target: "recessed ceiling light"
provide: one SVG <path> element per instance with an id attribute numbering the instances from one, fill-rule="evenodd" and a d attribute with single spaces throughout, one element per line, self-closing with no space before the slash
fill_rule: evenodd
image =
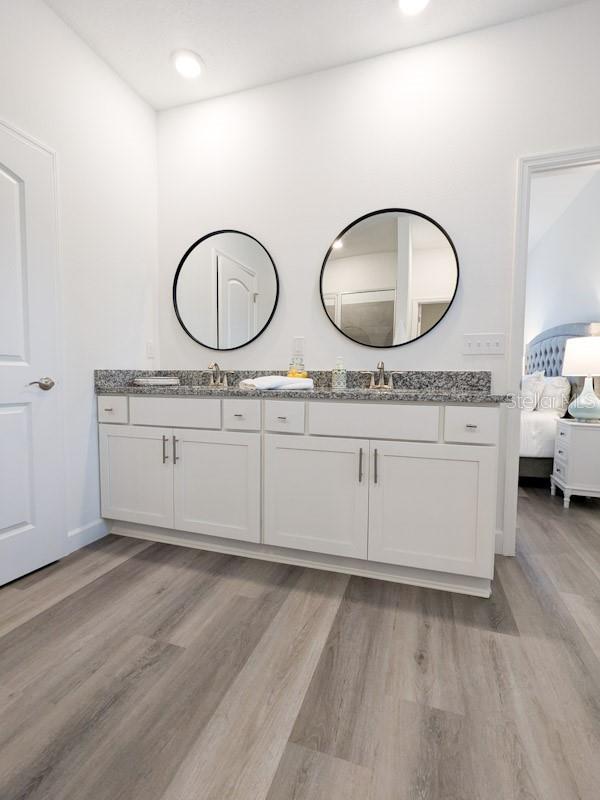
<path id="1" fill-rule="evenodd" d="M 406 15 L 416 15 L 423 11 L 429 3 L 429 0 L 399 0 L 399 5 L 402 12 Z"/>
<path id="2" fill-rule="evenodd" d="M 201 58 L 195 53 L 189 50 L 178 50 L 173 53 L 171 57 L 174 67 L 181 76 L 187 79 L 197 78 L 203 72 L 204 66 Z"/>
<path id="3" fill-rule="evenodd" d="M 337 239 L 339 240 L 335 240 L 333 244 L 333 249 L 337 250 L 342 248 L 343 247 L 343 243 L 341 239 Z"/>

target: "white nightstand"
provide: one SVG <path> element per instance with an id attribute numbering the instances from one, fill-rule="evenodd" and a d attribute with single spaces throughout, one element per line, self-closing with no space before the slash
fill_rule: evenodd
<path id="1" fill-rule="evenodd" d="M 552 496 L 556 495 L 556 487 L 560 488 L 564 495 L 564 507 L 568 508 L 572 494 L 590 497 L 600 497 L 600 423 L 584 423 L 569 419 L 562 419 L 558 421 L 553 470 L 550 480 Z"/>

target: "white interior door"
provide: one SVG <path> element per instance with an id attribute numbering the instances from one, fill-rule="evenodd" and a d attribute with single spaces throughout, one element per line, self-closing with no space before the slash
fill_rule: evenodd
<path id="1" fill-rule="evenodd" d="M 56 560 L 66 553 L 67 545 L 65 523 L 64 442 L 60 404 L 60 384 L 57 323 L 57 254 L 53 156 L 0 123 L 0 585 Z M 48 391 L 30 383 L 47 377 L 56 384 Z"/>
<path id="2" fill-rule="evenodd" d="M 258 280 L 256 272 L 251 268 L 222 253 L 217 252 L 218 311 L 219 321 L 219 348 L 234 348 L 247 342 L 257 334 L 257 314 Z"/>
<path id="3" fill-rule="evenodd" d="M 175 529 L 245 541 L 260 542 L 260 487 L 261 465 L 261 438 L 259 433 L 229 433 L 198 430 L 173 429 Z"/>
<path id="4" fill-rule="evenodd" d="M 369 560 L 480 577 L 491 578 L 493 571 L 495 490 L 496 482 L 496 448 L 480 446 L 400 443 L 371 441 L 371 484 L 369 502 Z"/>
<path id="5" fill-rule="evenodd" d="M 265 470 L 264 489 L 265 543 L 280 546 L 349 557 L 367 558 L 368 476 L 368 442 L 350 438 L 302 437 L 291 435 L 266 435 L 265 440 Z"/>

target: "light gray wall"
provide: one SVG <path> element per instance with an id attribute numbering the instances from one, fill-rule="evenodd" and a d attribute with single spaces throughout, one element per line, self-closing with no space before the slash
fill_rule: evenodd
<path id="1" fill-rule="evenodd" d="M 145 357 L 145 341 L 156 336 L 157 203 L 155 114 L 40 0 L 0 0 L 0 119 L 39 140 L 57 153 L 58 173 L 61 305 L 64 342 L 64 387 L 66 399 L 67 513 L 68 526 L 73 547 L 102 532 L 99 517 L 99 485 L 93 368 L 146 367 L 152 364 Z"/>
<path id="2" fill-rule="evenodd" d="M 294 334 L 306 336 L 306 361 L 308 368 L 331 368 L 340 353 L 349 368 L 373 368 L 377 355 L 337 333 L 326 318 L 318 296 L 319 270 L 332 239 L 353 219 L 375 209 L 396 206 L 421 210 L 439 221 L 453 239 L 460 259 L 461 281 L 455 304 L 433 333 L 409 345 L 382 353 L 387 365 L 399 369 L 492 369 L 496 390 L 508 389 L 506 358 L 462 356 L 462 334 L 468 332 L 507 332 L 514 239 L 517 158 L 596 144 L 600 138 L 600 106 L 598 99 L 600 4 L 594 1 L 437 43 L 159 114 L 160 254 L 160 327 L 163 365 L 173 367 L 205 366 L 212 356 L 188 339 L 178 325 L 170 305 L 171 280 L 180 256 L 192 241 L 214 228 L 232 227 L 247 231 L 262 240 L 276 260 L 282 281 L 280 307 L 269 329 L 249 347 L 221 356 L 224 367 L 286 367 Z"/>
<path id="3" fill-rule="evenodd" d="M 549 228 L 528 255 L 525 333 L 525 342 L 529 341 L 542 331 L 558 325 L 579 322 L 600 322 L 600 174 L 596 174 L 570 204 L 556 222 Z"/>

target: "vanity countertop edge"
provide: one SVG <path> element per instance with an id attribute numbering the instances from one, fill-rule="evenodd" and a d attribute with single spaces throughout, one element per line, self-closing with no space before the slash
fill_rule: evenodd
<path id="1" fill-rule="evenodd" d="M 134 385 L 132 375 L 143 377 L 178 375 L 183 376 L 185 371 L 166 371 L 96 370 L 95 375 L 95 394 L 100 395 L 123 395 L 167 397 L 189 397 L 227 399 L 232 398 L 241 399 L 325 400 L 352 402 L 377 402 L 500 405 L 510 401 L 512 396 L 491 393 L 491 376 L 489 372 L 421 373 L 391 373 L 410 383 L 413 376 L 422 377 L 420 386 L 417 378 L 416 384 L 408 388 L 396 388 L 389 390 L 379 390 L 355 385 L 345 389 L 333 389 L 325 383 L 327 373 L 322 372 L 316 373 L 315 389 L 292 389 L 266 390 L 241 388 L 236 384 L 223 388 L 211 388 L 207 382 L 200 382 L 208 374 L 204 371 L 186 371 L 188 380 L 177 386 Z M 353 373 L 355 379 L 366 371 Z M 257 376 L 257 372 L 248 373 L 248 377 Z M 447 385 L 439 388 L 440 382 Z"/>

